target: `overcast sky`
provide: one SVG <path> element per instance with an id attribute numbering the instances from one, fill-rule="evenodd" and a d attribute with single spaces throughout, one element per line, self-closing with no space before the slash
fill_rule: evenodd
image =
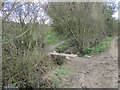
<path id="1" fill-rule="evenodd" d="M 118 10 L 114 13 L 113 18 L 114 16 L 117 20 L 118 18 Z M 114 2 L 115 2 L 118 7 L 118 3 L 120 0 L 109 0 L 107 1 Z M 48 0 L 32 0 L 36 2 L 37 1 L 38 2 L 39 1 L 45 3 L 43 2 Z M 8 1 L 15 1 L 13 0 L 5 0 Z M 0 11 L 0 13 L 0 18 L 2 15 Z M 48 20 L 46 23 L 48 23 L 50 21 Z"/>
<path id="2" fill-rule="evenodd" d="M 117 20 L 118 18 L 118 9 L 117 12 L 114 13 L 113 18 L 114 16 Z M 120 0 L 110 0 L 114 2 L 115 2 L 118 7 L 118 3 Z"/>

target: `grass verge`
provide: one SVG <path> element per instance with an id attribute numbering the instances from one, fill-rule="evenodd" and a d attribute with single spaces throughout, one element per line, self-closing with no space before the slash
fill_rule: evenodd
<path id="1" fill-rule="evenodd" d="M 97 53 L 102 52 L 103 52 L 109 47 L 112 42 L 112 40 L 115 38 L 113 37 L 108 37 L 106 38 L 100 42 L 100 43 L 95 45 L 95 46 L 90 47 L 86 49 L 85 50 L 83 53 L 84 54 L 81 54 L 78 52 L 75 53 L 79 55 L 77 56 L 90 55 Z M 67 40 L 63 43 L 59 45 L 56 47 L 56 51 L 61 52 L 62 52 L 67 49 L 69 49 L 72 44 L 71 45 L 71 40 L 69 39 Z"/>
<path id="2" fill-rule="evenodd" d="M 69 38 L 68 40 L 67 40 L 63 43 L 59 45 L 55 48 L 57 52 L 62 52 L 67 49 L 71 46 L 72 46 L 71 41 Z"/>
<path id="3" fill-rule="evenodd" d="M 53 71 L 49 72 L 48 73 L 45 77 L 46 78 L 51 81 L 52 81 L 53 85 L 54 83 L 53 87 L 57 87 L 56 86 L 58 87 L 62 85 L 67 83 L 66 80 L 66 78 L 69 74 L 69 67 L 66 65 L 62 65 L 58 66 L 59 65 L 55 66 Z"/>
<path id="4" fill-rule="evenodd" d="M 112 42 L 112 40 L 115 38 L 111 37 L 107 37 L 107 38 L 103 40 L 98 44 L 94 46 L 90 47 L 85 50 L 83 54 L 86 55 L 84 54 L 90 55 L 101 52 L 103 52 L 109 47 Z"/>
<path id="5" fill-rule="evenodd" d="M 56 34 L 53 30 L 52 32 L 52 27 L 48 27 L 46 31 L 45 43 L 46 41 L 47 45 L 51 45 L 61 40 L 65 40 L 66 38 L 66 36 L 62 35 L 60 35 Z"/>

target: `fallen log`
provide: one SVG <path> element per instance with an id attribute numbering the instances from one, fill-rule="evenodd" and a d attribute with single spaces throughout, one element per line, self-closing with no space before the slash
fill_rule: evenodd
<path id="1" fill-rule="evenodd" d="M 70 54 L 60 53 L 54 52 L 50 52 L 49 55 L 53 55 L 62 56 L 69 57 L 73 57 L 73 58 L 78 56 L 75 54 Z"/>

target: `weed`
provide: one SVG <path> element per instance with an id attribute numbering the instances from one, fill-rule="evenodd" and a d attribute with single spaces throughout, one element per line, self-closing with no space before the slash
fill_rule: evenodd
<path id="1" fill-rule="evenodd" d="M 95 53 L 104 52 L 108 47 L 111 43 L 113 39 L 113 37 L 107 37 L 107 38 L 103 40 L 98 44 L 94 46 L 88 48 L 84 51 L 83 55 L 87 54 L 90 55 Z"/>

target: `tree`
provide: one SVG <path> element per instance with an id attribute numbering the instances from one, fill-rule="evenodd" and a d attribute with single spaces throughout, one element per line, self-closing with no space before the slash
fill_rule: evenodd
<path id="1" fill-rule="evenodd" d="M 16 3 L 8 2 L 4 2 L 4 3 L 2 7 L 3 19 L 2 23 L 3 31 L 3 64 L 2 68 L 3 74 L 3 87 L 8 86 L 11 84 L 15 85 L 15 86 L 28 88 L 29 87 L 38 88 L 44 83 L 38 81 L 42 81 L 42 75 L 44 75 L 47 69 L 48 70 L 50 68 L 49 61 L 44 61 L 46 60 L 45 57 L 46 57 L 43 52 L 44 36 L 45 27 L 40 24 L 40 21 L 44 22 L 44 19 L 40 16 L 41 14 L 39 13 L 42 7 L 40 2 L 38 3 L 26 3 L 20 2 Z"/>
<path id="2" fill-rule="evenodd" d="M 98 43 L 104 38 L 107 36 L 110 36 L 112 32 L 111 27 L 108 27 L 113 23 L 112 20 L 111 15 L 113 12 L 113 10 L 107 5 L 103 3 L 99 2 L 82 2 L 78 3 L 74 2 L 60 3 L 55 2 L 57 3 L 49 3 L 47 7 L 46 11 L 52 20 L 53 22 L 52 26 L 53 26 L 55 31 L 61 34 L 66 34 L 74 43 L 77 47 L 80 53 L 83 53 L 84 50 L 92 45 L 94 45 Z M 107 21 L 108 19 L 109 21 L 109 22 Z"/>

